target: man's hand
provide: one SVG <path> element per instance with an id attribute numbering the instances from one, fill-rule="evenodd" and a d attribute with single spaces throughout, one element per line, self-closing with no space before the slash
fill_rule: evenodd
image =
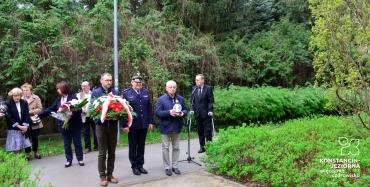
<path id="1" fill-rule="evenodd" d="M 173 109 L 171 110 L 170 111 L 170 115 L 174 117 L 178 116 L 178 113 L 174 111 L 176 110 Z"/>
<path id="2" fill-rule="evenodd" d="M 125 127 L 127 128 L 122 128 L 123 132 L 127 134 L 129 133 L 129 127 Z"/>
<path id="3" fill-rule="evenodd" d="M 154 130 L 154 125 L 153 124 L 149 124 L 149 130 L 152 130 L 150 131 Z"/>
<path id="4" fill-rule="evenodd" d="M 2 117 L 6 115 L 4 113 L 0 113 L 0 117 Z"/>
<path id="5" fill-rule="evenodd" d="M 208 112 L 208 116 L 213 116 L 213 112 Z"/>
<path id="6" fill-rule="evenodd" d="M 130 111 L 133 112 L 133 110 L 132 106 L 128 105 Z"/>

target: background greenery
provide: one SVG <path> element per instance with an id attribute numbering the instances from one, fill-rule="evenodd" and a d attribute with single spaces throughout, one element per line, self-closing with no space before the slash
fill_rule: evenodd
<path id="1" fill-rule="evenodd" d="M 215 1 L 203 0 L 159 0 L 119 1 L 118 15 L 119 19 L 119 38 L 120 88 L 128 87 L 130 75 L 137 71 L 144 73 L 147 86 L 155 98 L 163 92 L 164 81 L 174 78 L 179 84 L 180 93 L 188 94 L 195 74 L 204 73 L 209 84 L 222 86 L 230 84 L 245 85 L 260 85 L 264 84 L 286 86 L 303 85 L 307 82 L 312 82 L 312 56 L 308 48 L 310 37 L 310 17 L 307 0 L 288 1 L 284 0 L 219 0 Z M 0 57 L 1 63 L 0 92 L 3 96 L 13 87 L 28 82 L 35 86 L 34 91 L 48 104 L 55 98 L 55 83 L 60 80 L 67 80 L 76 91 L 81 80 L 89 80 L 98 85 L 99 75 L 105 71 L 112 72 L 113 58 L 112 30 L 113 26 L 112 0 L 85 0 L 81 1 L 65 0 L 5 0 L 0 3 Z"/>
<path id="2" fill-rule="evenodd" d="M 266 87 L 261 87 L 251 88 L 245 87 L 231 86 L 227 89 L 215 89 L 214 96 L 216 101 L 214 106 L 215 110 L 215 119 L 217 119 L 217 124 L 227 126 L 234 124 L 251 123 L 256 123 L 277 122 L 290 119 L 318 114 L 334 114 L 338 113 L 333 103 L 329 103 L 329 95 L 327 89 L 309 87 L 289 89 L 288 88 Z"/>

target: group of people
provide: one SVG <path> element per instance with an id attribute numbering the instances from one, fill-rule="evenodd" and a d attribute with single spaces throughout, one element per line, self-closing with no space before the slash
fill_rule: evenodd
<path id="1" fill-rule="evenodd" d="M 0 113 L 0 117 L 6 117 L 7 121 L 7 136 L 5 150 L 10 152 L 19 153 L 24 149 L 26 154 L 27 161 L 31 159 L 31 152 L 33 151 L 35 159 L 42 159 L 38 151 L 38 137 L 40 133 L 40 129 L 44 126 L 41 121 L 34 120 L 36 115 L 42 110 L 42 104 L 40 98 L 32 93 L 32 85 L 25 83 L 19 88 L 13 88 L 8 94 L 9 98 L 6 103 L 6 112 Z M 0 101 L 3 102 L 3 100 L 1 97 Z"/>
<path id="2" fill-rule="evenodd" d="M 98 169 L 101 186 L 107 186 L 109 182 L 118 184 L 118 179 L 113 176 L 115 157 L 115 151 L 117 143 L 119 124 L 123 131 L 128 134 L 129 150 L 129 158 L 133 174 L 135 175 L 148 174 L 147 170 L 143 168 L 144 163 L 145 141 L 148 129 L 151 130 L 155 128 L 154 113 L 160 120 L 160 129 L 162 144 L 162 153 L 165 175 L 181 174 L 178 164 L 180 150 L 179 143 L 179 135 L 184 122 L 184 118 L 188 111 L 185 105 L 185 98 L 176 93 L 177 85 L 175 81 L 171 80 L 167 82 L 165 87 L 166 93 L 159 97 L 153 112 L 149 91 L 143 88 L 143 79 L 139 73 L 131 78 L 131 88 L 123 90 L 121 96 L 129 102 L 132 111 L 136 113 L 129 128 L 127 122 L 115 120 L 95 121 L 88 116 L 88 105 L 84 106 L 81 110 L 73 111 L 69 123 L 69 129 L 62 128 L 64 121 L 56 120 L 57 126 L 63 137 L 65 155 L 67 162 L 63 165 L 67 168 L 72 165 L 73 155 L 71 146 L 73 142 L 78 165 L 84 166 L 81 139 L 82 128 L 84 130 L 85 154 L 93 150 L 99 150 L 98 159 Z M 76 94 L 72 93 L 67 83 L 62 81 L 55 86 L 59 96 L 51 106 L 42 111 L 41 99 L 32 93 L 32 85 L 24 84 L 21 88 L 14 88 L 8 93 L 9 99 L 6 103 L 8 109 L 6 114 L 0 113 L 0 116 L 6 116 L 8 127 L 6 150 L 18 153 L 24 149 L 29 160 L 31 149 L 30 136 L 32 141 L 32 148 L 35 158 L 41 158 L 37 151 L 39 129 L 43 127 L 41 120 L 54 112 L 58 112 L 60 106 L 65 102 L 75 99 L 82 99 L 87 98 L 90 104 L 96 99 L 103 95 L 110 93 L 114 95 L 121 95 L 112 86 L 112 76 L 108 73 L 103 73 L 100 78 L 101 86 L 91 91 L 89 82 L 85 81 L 81 83 L 81 92 Z M 196 85 L 193 87 L 190 100 L 190 114 L 194 114 L 196 122 L 200 146 L 199 154 L 205 152 L 205 141 L 212 141 L 212 127 L 211 120 L 213 113 L 213 93 L 211 87 L 204 84 L 204 76 L 200 74 L 195 77 Z M 90 139 L 90 128 L 94 137 L 94 144 L 92 149 Z M 172 144 L 172 163 L 170 159 L 170 144 Z M 176 109 L 174 105 L 182 106 Z"/>

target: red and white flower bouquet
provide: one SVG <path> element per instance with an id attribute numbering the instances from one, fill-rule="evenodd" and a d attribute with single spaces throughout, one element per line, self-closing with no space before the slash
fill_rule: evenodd
<path id="1" fill-rule="evenodd" d="M 93 101 L 93 103 L 90 107 L 88 114 L 91 118 L 95 120 L 99 120 L 103 123 L 107 120 L 120 120 L 127 119 L 128 125 L 129 126 L 131 126 L 132 122 L 132 117 L 135 113 L 131 112 L 130 107 L 127 101 L 121 97 L 119 96 L 115 96 L 111 93 L 108 94 L 100 97 Z"/>
<path id="2" fill-rule="evenodd" d="M 74 99 L 70 101 L 65 102 L 61 104 L 57 112 L 56 113 L 52 113 L 51 116 L 59 120 L 64 121 L 63 126 L 64 129 L 68 129 L 69 127 L 69 121 L 72 116 L 72 112 L 75 111 L 81 110 L 81 108 L 85 106 L 88 102 L 87 98 L 80 100 Z"/>

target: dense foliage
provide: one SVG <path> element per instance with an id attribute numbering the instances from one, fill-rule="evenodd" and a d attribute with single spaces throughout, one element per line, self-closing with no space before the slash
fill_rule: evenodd
<path id="1" fill-rule="evenodd" d="M 310 0 L 310 4 L 315 22 L 313 29 L 313 38 L 311 42 L 311 46 L 314 53 L 314 65 L 316 72 L 316 77 L 317 83 L 333 87 L 337 89 L 337 95 L 349 108 L 353 108 L 361 119 L 365 127 L 370 130 L 370 121 L 366 121 L 360 117 L 362 113 L 370 117 L 370 60 L 369 56 L 370 36 L 370 15 L 369 11 L 370 7 L 370 2 L 361 0 L 340 0 L 336 1 L 318 0 Z"/>
<path id="2" fill-rule="evenodd" d="M 242 126 L 221 131 L 215 141 L 211 142 L 206 145 L 207 154 L 205 160 L 210 171 L 222 175 L 230 177 L 241 182 L 252 182 L 252 184 L 260 184 L 270 186 L 367 186 L 370 179 L 369 173 L 370 167 L 369 146 L 370 140 L 368 131 L 360 133 L 353 124 L 352 119 L 340 117 L 315 117 L 311 119 L 301 119 L 289 121 L 278 127 L 273 125 L 269 125 L 260 127 L 250 127 Z M 341 156 L 341 147 L 338 141 L 338 137 L 349 137 L 359 139 L 360 142 L 358 147 L 359 155 Z M 324 163 L 320 159 L 356 159 L 359 167 L 353 168 L 344 168 L 342 174 L 345 176 L 339 176 L 339 173 L 332 173 L 338 170 L 332 168 L 333 164 Z M 354 147 L 350 147 L 352 152 L 356 150 Z M 347 177 L 347 175 L 350 175 L 358 177 Z M 330 172 L 322 172 L 327 170 Z"/>
<path id="3" fill-rule="evenodd" d="M 304 116 L 309 116 L 315 114 L 322 114 L 337 113 L 336 103 L 329 103 L 326 89 L 308 87 L 291 89 L 271 87 L 262 87 L 252 88 L 231 86 L 227 89 L 215 89 L 214 93 L 215 101 L 215 118 L 220 125 L 235 125 L 245 123 L 263 123 L 272 121 L 275 122 L 288 119 L 292 119 Z"/>
<path id="4" fill-rule="evenodd" d="M 204 73 L 209 84 L 222 86 L 230 84 L 249 85 L 264 84 L 286 86 L 302 85 L 312 80 L 311 54 L 307 49 L 310 32 L 310 16 L 306 0 L 289 1 L 285 0 L 262 0 L 254 1 L 248 0 L 218 1 L 198 0 L 179 1 L 175 0 L 135 0 L 131 1 L 118 1 L 119 39 L 120 89 L 129 86 L 129 76 L 139 70 L 145 75 L 146 85 L 155 98 L 163 92 L 164 81 L 174 79 L 179 82 L 179 92 L 186 96 L 195 74 Z M 49 104 L 55 97 L 55 83 L 60 80 L 67 80 L 77 92 L 79 83 L 83 80 L 89 80 L 98 85 L 99 75 L 105 71 L 112 72 L 113 56 L 113 0 L 58 0 L 54 1 L 36 0 L 5 0 L 0 3 L 0 82 L 0 95 L 4 95 L 13 87 L 28 82 L 35 86 L 35 92 Z"/>
<path id="5" fill-rule="evenodd" d="M 1 186 L 6 186 L 4 187 L 11 186 L 34 187 L 39 186 L 38 183 L 40 173 L 38 173 L 36 177 L 31 178 L 31 167 L 28 163 L 28 162 L 25 158 L 25 156 L 20 154 L 16 155 L 12 153 L 6 152 L 2 149 L 0 149 L 0 180 Z"/>

